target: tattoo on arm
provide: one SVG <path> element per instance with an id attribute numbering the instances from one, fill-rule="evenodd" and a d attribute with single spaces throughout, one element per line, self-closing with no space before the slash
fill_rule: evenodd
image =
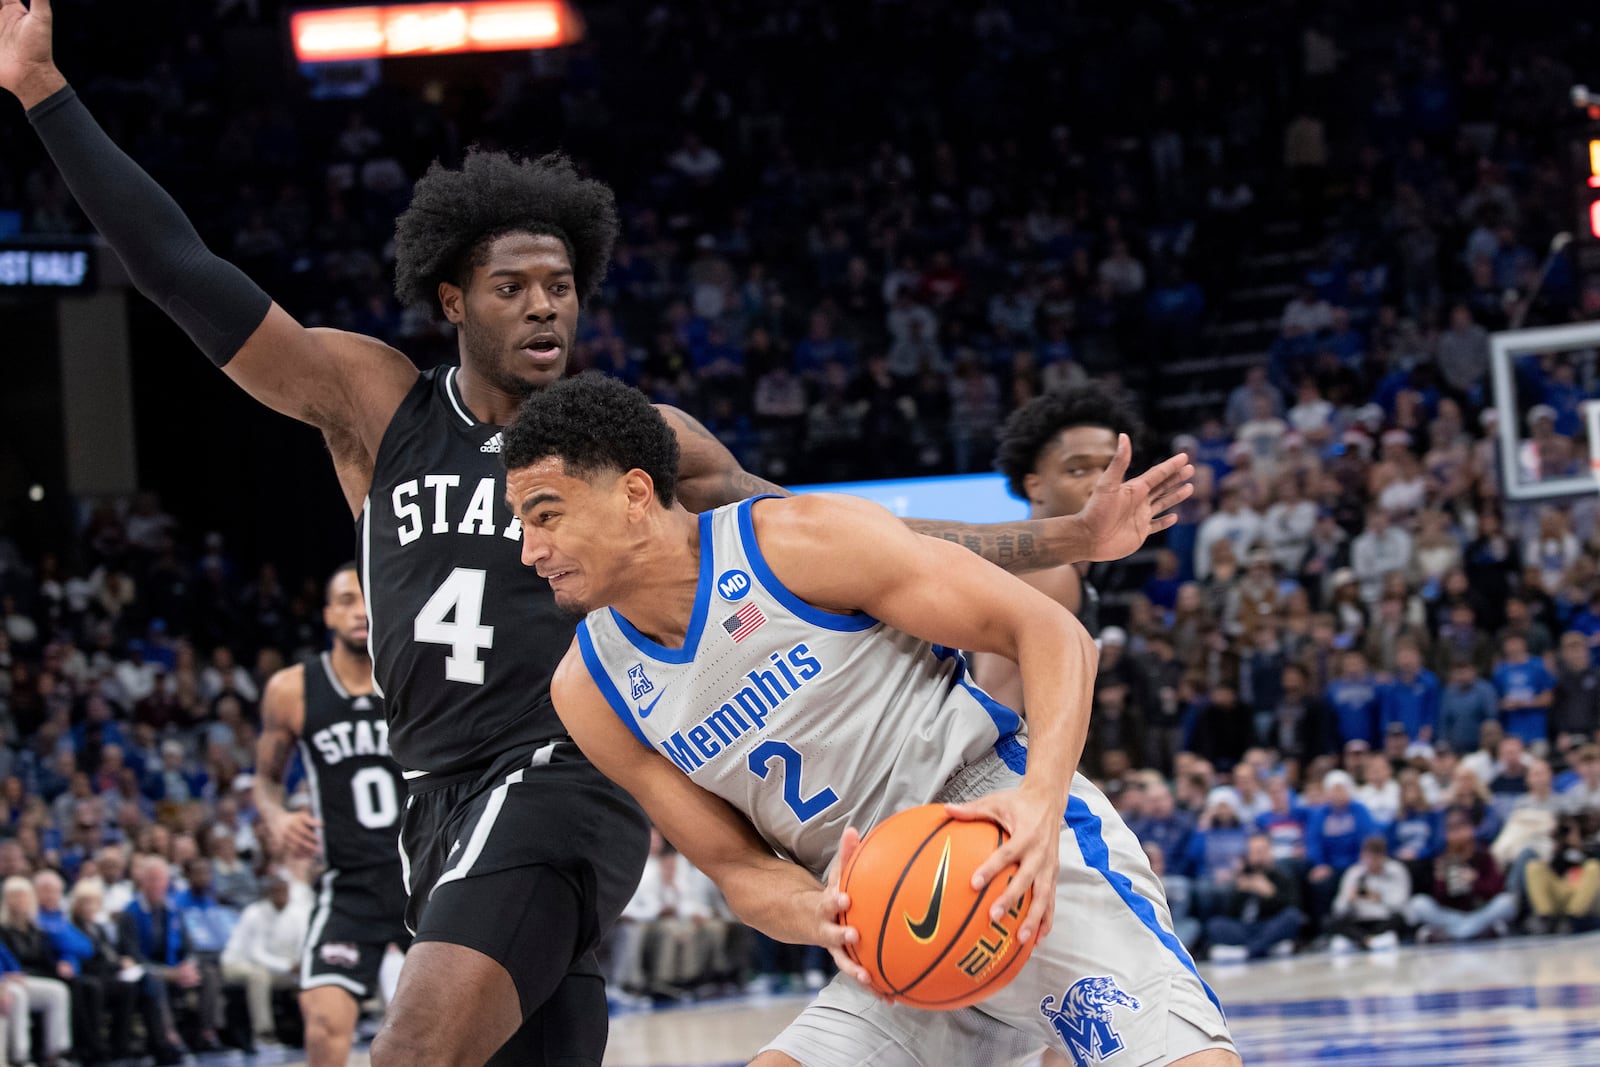
<path id="1" fill-rule="evenodd" d="M 935 520 L 907 519 L 907 525 L 921 534 L 942 539 L 961 546 L 1010 571 L 1025 572 L 1048 566 L 1052 563 L 1038 548 L 1034 534 L 1015 529 L 1022 523 L 1011 523 L 980 526 Z"/>
<path id="2" fill-rule="evenodd" d="M 788 489 L 754 475 L 741 468 L 735 471 L 728 472 L 724 479 L 724 489 L 730 501 L 746 499 L 753 496 L 766 495 L 788 496 L 792 495 Z"/>

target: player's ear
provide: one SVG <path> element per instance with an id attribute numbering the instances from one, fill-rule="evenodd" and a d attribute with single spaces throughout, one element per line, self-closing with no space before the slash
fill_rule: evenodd
<path id="1" fill-rule="evenodd" d="M 638 468 L 632 468 L 623 477 L 624 487 L 628 500 L 629 513 L 642 515 L 647 509 L 657 506 L 659 502 L 655 490 L 653 479 L 648 473 Z"/>
<path id="2" fill-rule="evenodd" d="M 458 325 L 463 321 L 465 315 L 464 308 L 464 291 L 460 286 L 447 282 L 440 282 L 438 288 L 438 295 L 441 308 L 446 318 L 450 323 Z"/>
<path id="3" fill-rule="evenodd" d="M 1032 503 L 1042 503 L 1040 492 L 1042 480 L 1038 473 L 1031 472 L 1024 475 L 1023 488 L 1027 500 Z"/>

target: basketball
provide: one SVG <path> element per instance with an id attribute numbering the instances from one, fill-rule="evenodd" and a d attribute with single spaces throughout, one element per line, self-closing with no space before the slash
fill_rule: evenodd
<path id="1" fill-rule="evenodd" d="M 995 921 L 989 911 L 1017 871 L 1015 865 L 998 875 L 981 892 L 971 889 L 972 874 L 1009 836 L 999 825 L 989 820 L 963 821 L 952 818 L 939 803 L 904 810 L 879 823 L 864 838 L 841 875 L 841 888 L 851 900 L 840 921 L 857 929 L 861 939 L 845 951 L 868 972 L 876 990 L 922 1009 L 949 1010 L 975 1004 L 1003 988 L 1021 969 L 1034 946 L 1018 942 L 1017 934 L 1031 901 L 1031 888 L 1012 912 Z"/>

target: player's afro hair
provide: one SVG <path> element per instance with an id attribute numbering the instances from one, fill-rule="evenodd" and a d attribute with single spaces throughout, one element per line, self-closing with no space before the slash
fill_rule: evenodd
<path id="1" fill-rule="evenodd" d="M 1024 477 L 1035 470 L 1042 453 L 1062 430 L 1080 426 L 1097 426 L 1128 435 L 1134 448 L 1138 448 L 1143 428 L 1141 419 L 1130 403 L 1117 392 L 1101 383 L 1092 382 L 1040 395 L 1014 412 L 1004 425 L 995 465 L 1006 476 L 1009 491 L 1019 499 L 1027 500 Z"/>
<path id="2" fill-rule="evenodd" d="M 548 234 L 562 240 L 572 261 L 578 298 L 585 303 L 603 282 L 619 226 L 613 190 L 601 182 L 581 177 L 565 154 L 552 153 L 530 160 L 474 147 L 467 152 L 460 169 L 449 169 L 436 160 L 415 186 L 410 206 L 397 218 L 395 241 L 395 292 L 405 306 L 435 307 L 439 283 L 463 284 L 492 240 L 510 233 Z"/>
<path id="3" fill-rule="evenodd" d="M 603 470 L 626 471 L 637 468 L 650 475 L 662 506 L 672 506 L 680 451 L 675 433 L 645 396 L 635 388 L 597 372 L 591 371 L 557 382 L 530 395 L 503 436 L 502 460 L 509 471 L 523 468 L 549 457 L 560 457 L 569 475 L 586 478 Z"/>

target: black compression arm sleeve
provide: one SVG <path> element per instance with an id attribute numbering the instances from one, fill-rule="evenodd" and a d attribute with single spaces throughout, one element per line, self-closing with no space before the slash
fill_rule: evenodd
<path id="1" fill-rule="evenodd" d="M 28 117 L 87 217 L 121 258 L 140 291 L 163 309 L 217 366 L 225 365 L 263 322 L 272 299 L 235 266 L 209 251 L 178 204 L 104 133 L 70 87 L 65 87 L 30 109 Z"/>

